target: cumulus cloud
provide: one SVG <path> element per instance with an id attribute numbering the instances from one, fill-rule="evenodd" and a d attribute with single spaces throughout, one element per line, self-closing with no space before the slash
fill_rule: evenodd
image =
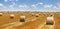
<path id="1" fill-rule="evenodd" d="M 32 5 L 33 8 L 36 8 L 36 5 Z"/>
<path id="2" fill-rule="evenodd" d="M 14 8 L 16 5 L 15 1 L 14 3 L 13 1 L 11 5 L 9 5 L 9 8 Z"/>
<path id="3" fill-rule="evenodd" d="M 60 3 L 57 3 L 58 7 L 60 7 Z"/>
<path id="4" fill-rule="evenodd" d="M 30 6 L 26 5 L 19 5 L 20 10 L 26 10 L 27 11 L 28 10 L 33 11 L 34 10 L 38 10 L 36 6 L 34 5 Z"/>
<path id="5" fill-rule="evenodd" d="M 50 11 L 48 12 L 53 11 L 60 11 L 60 4 L 57 5 L 59 6 L 49 5 L 45 4 L 47 5 L 43 5 L 44 3 L 43 2 L 39 2 L 31 5 L 32 6 L 24 5 L 20 5 L 16 8 L 15 9 L 16 4 L 15 2 L 19 0 L 5 0 L 3 1 L 8 2 L 10 1 L 12 4 L 8 6 L 8 7 L 7 9 L 1 2 L 0 5 L 0 9 L 2 9 L 6 8 L 7 11 L 8 9 L 10 11 L 11 10 L 15 11 L 14 10 L 18 11 L 17 10 L 21 11 L 19 10 L 23 10 L 28 11 L 26 10 L 34 11 L 32 10 L 36 11 L 40 11 L 40 10 L 44 12 L 45 11 Z M 39 5 L 40 5 L 44 7 L 43 10 L 42 10 L 37 7 Z M 47 9 L 52 9 L 50 10 L 45 10 Z"/>
<path id="6" fill-rule="evenodd" d="M 4 6 L 1 2 L 0 5 L 0 6 Z"/>
<path id="7" fill-rule="evenodd" d="M 7 8 L 1 3 L 0 2 L 0 7 L 5 8 Z"/>
<path id="8" fill-rule="evenodd" d="M 13 8 L 14 5 L 11 5 L 8 7 Z"/>
<path id="9" fill-rule="evenodd" d="M 8 0 L 3 0 L 6 2 L 8 2 Z"/>
<path id="10" fill-rule="evenodd" d="M 37 6 L 38 5 L 31 5 L 31 8 L 34 10 L 39 10 Z"/>
<path id="11" fill-rule="evenodd" d="M 57 6 L 53 6 L 53 9 L 57 9 L 56 10 L 60 8 Z"/>
<path id="12" fill-rule="evenodd" d="M 15 0 L 17 1 L 19 0 Z"/>
<path id="13" fill-rule="evenodd" d="M 34 10 L 38 10 L 40 9 L 36 6 L 41 5 L 45 4 L 42 2 L 41 2 L 31 5 L 31 8 Z"/>
<path id="14" fill-rule="evenodd" d="M 40 3 L 36 3 L 35 5 L 43 5 L 45 3 L 42 2 L 38 2 Z"/>
<path id="15" fill-rule="evenodd" d="M 41 2 L 37 4 L 42 4 L 40 5 L 44 4 Z"/>
<path id="16" fill-rule="evenodd" d="M 24 7 L 24 8 L 29 6 L 25 5 L 19 5 L 19 7 Z"/>
<path id="17" fill-rule="evenodd" d="M 0 5 L 0 11 L 3 10 L 5 10 L 7 7 L 2 4 L 1 2 Z"/>
<path id="18" fill-rule="evenodd" d="M 19 9 L 22 10 L 30 10 L 30 6 L 26 5 L 19 5 Z"/>
<path id="19" fill-rule="evenodd" d="M 45 3 L 42 2 L 38 2 L 40 3 L 36 3 L 30 6 L 35 7 L 39 5 L 43 5 Z"/>
<path id="20" fill-rule="evenodd" d="M 46 4 L 45 6 L 44 4 L 44 9 L 47 9 L 44 11 L 53 12 L 60 12 L 60 4 L 55 5 L 51 5 L 50 3 L 50 5 Z"/>
<path id="21" fill-rule="evenodd" d="M 15 2 L 19 0 L 3 0 L 6 2 L 10 1 L 12 2 L 16 1 Z"/>
<path id="22" fill-rule="evenodd" d="M 44 5 L 44 8 L 48 9 L 53 7 L 53 5 Z"/>

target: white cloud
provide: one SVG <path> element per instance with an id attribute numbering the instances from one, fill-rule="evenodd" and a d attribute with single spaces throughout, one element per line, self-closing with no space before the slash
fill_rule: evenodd
<path id="1" fill-rule="evenodd" d="M 0 6 L 4 6 L 1 2 L 0 5 Z"/>
<path id="2" fill-rule="evenodd" d="M 9 0 L 4 0 L 6 2 Z"/>
<path id="3" fill-rule="evenodd" d="M 7 9 L 7 10 L 11 11 L 9 10 L 15 10 L 15 4 L 14 3 L 10 5 L 9 5 Z"/>
<path id="4" fill-rule="evenodd" d="M 55 8 L 57 8 L 57 6 L 52 7 Z"/>
<path id="5" fill-rule="evenodd" d="M 26 5 L 19 5 L 19 8 L 22 10 L 29 10 L 33 11 L 34 10 L 38 10 L 38 8 L 34 5 L 30 6 Z"/>
<path id="6" fill-rule="evenodd" d="M 19 5 L 19 7 L 28 7 L 25 5 Z"/>
<path id="7" fill-rule="evenodd" d="M 60 3 L 56 3 L 58 4 L 56 5 L 60 7 Z"/>
<path id="8" fill-rule="evenodd" d="M 44 5 L 44 8 L 52 8 L 54 6 L 52 5 Z"/>
<path id="9" fill-rule="evenodd" d="M 39 10 L 37 6 L 38 5 L 31 5 L 31 9 L 35 10 Z"/>
<path id="10" fill-rule="evenodd" d="M 19 5 L 19 7 L 26 8 L 30 7 L 29 6 L 25 5 Z"/>
<path id="11" fill-rule="evenodd" d="M 56 9 L 60 9 L 60 8 L 56 8 Z"/>
<path id="12" fill-rule="evenodd" d="M 8 7 L 4 6 L 1 2 L 0 5 L 0 10 L 3 10 L 7 8 Z"/>
<path id="13" fill-rule="evenodd" d="M 17 1 L 19 0 L 15 0 Z"/>
<path id="14" fill-rule="evenodd" d="M 19 0 L 17 0 L 3 0 L 6 2 L 10 2 L 8 1 L 15 2 Z"/>
<path id="15" fill-rule="evenodd" d="M 44 4 L 41 2 L 37 4 L 42 4 L 40 5 Z"/>
<path id="16" fill-rule="evenodd" d="M 15 2 L 11 2 L 13 3 L 8 7 L 13 7 L 17 4 Z"/>
<path id="17" fill-rule="evenodd" d="M 11 5 L 9 7 L 11 8 L 15 5 Z"/>
<path id="18" fill-rule="evenodd" d="M 60 8 L 57 6 L 53 6 L 53 9 L 57 9 L 56 10 Z"/>
<path id="19" fill-rule="evenodd" d="M 24 10 L 28 10 L 29 8 L 29 6 L 27 5 L 19 5 L 19 8 Z"/>
<path id="20" fill-rule="evenodd" d="M 11 1 L 16 1 L 14 0 L 8 0 Z"/>
<path id="21" fill-rule="evenodd" d="M 42 2 L 40 2 L 36 4 L 34 5 L 43 5 L 45 3 Z"/>
<path id="22" fill-rule="evenodd" d="M 33 8 L 36 8 L 36 5 L 32 5 Z"/>
<path id="23" fill-rule="evenodd" d="M 0 2 L 0 7 L 5 8 L 7 8 L 1 3 Z"/>

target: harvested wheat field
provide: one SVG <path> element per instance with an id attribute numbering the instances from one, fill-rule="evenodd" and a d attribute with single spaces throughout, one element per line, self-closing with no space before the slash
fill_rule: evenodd
<path id="1" fill-rule="evenodd" d="M 59 21 L 60 17 L 60 13 L 53 13 L 41 12 L 0 12 L 0 29 L 60 29 L 60 19 Z"/>

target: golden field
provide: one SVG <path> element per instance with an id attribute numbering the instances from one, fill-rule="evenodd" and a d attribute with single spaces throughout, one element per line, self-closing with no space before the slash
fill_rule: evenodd
<path id="1" fill-rule="evenodd" d="M 51 12 L 52 13 L 44 12 L 0 12 L 1 13 L 3 14 L 1 15 L 0 16 L 0 29 L 60 29 L 60 13 L 58 12 L 55 13 Z M 54 17 L 54 21 L 53 25 L 46 25 L 46 21 L 47 17 L 51 17 L 52 15 Z M 21 22 L 20 20 L 20 16 L 25 16 L 25 22 Z M 14 14 L 14 17 L 12 18 L 9 16 L 12 14 Z"/>

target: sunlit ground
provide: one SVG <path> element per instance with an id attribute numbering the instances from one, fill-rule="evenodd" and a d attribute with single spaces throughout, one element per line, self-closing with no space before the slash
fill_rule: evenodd
<path id="1" fill-rule="evenodd" d="M 60 27 L 60 23 L 59 22 L 60 22 L 60 20 L 59 20 L 60 18 L 59 17 L 60 16 L 59 14 L 60 14 L 60 13 L 43 13 L 41 12 L 41 13 L 34 12 L 34 13 L 33 12 L 24 12 L 24 13 L 21 13 L 21 12 L 2 12 L 2 14 L 0 13 L 0 29 L 60 29 L 59 27 Z M 47 17 L 50 17 L 53 16 L 54 17 L 54 21 L 53 21 L 54 22 L 53 25 L 48 25 L 48 24 L 46 24 Z M 20 21 L 21 19 L 20 18 L 21 16 L 25 16 L 25 20 L 23 21 L 22 22 Z M 11 17 L 11 16 L 13 16 Z M 13 18 L 12 18 L 13 17 Z M 57 19 L 58 19 L 58 20 Z"/>

